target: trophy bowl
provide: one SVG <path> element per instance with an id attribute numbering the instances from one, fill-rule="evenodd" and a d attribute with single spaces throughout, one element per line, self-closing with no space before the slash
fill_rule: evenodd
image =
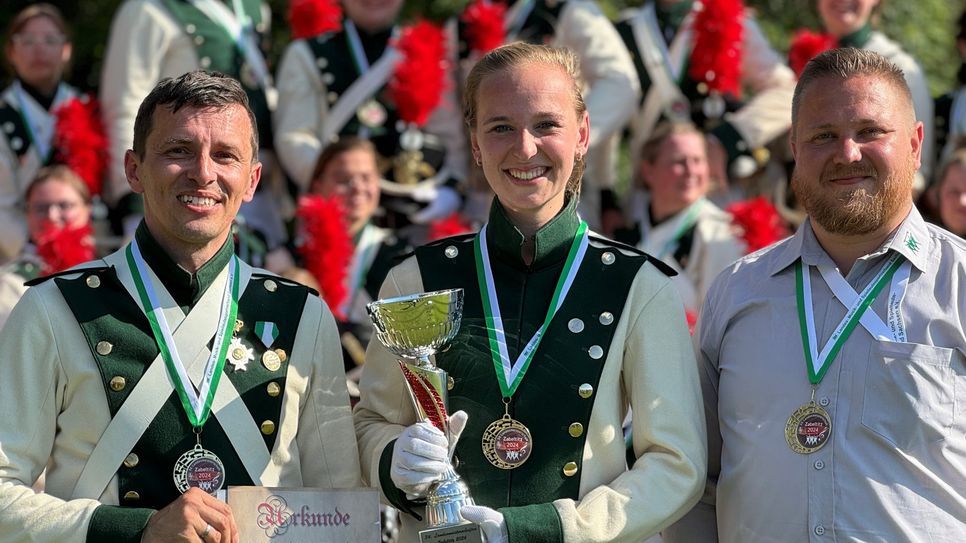
<path id="1" fill-rule="evenodd" d="M 399 357 L 418 360 L 421 365 L 430 365 L 429 357 L 452 340 L 459 330 L 463 306 L 463 289 L 459 288 L 410 295 L 378 300 L 367 305 L 367 311 L 376 331 L 377 338 L 391 352 Z"/>

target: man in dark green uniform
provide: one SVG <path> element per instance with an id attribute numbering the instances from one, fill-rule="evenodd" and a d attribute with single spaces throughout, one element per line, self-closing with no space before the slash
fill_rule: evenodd
<path id="1" fill-rule="evenodd" d="M 0 541 L 232 541 L 237 532 L 230 508 L 215 497 L 227 485 L 350 487 L 358 485 L 359 467 L 333 316 L 313 291 L 246 265 L 234 256 L 230 228 L 241 204 L 251 199 L 260 178 L 256 124 L 243 88 L 230 78 L 191 71 L 180 78 L 163 80 L 148 96 L 137 114 L 133 148 L 125 154 L 125 173 L 133 190 L 143 195 L 146 213 L 131 243 L 106 258 L 36 282 L 15 309 L 0 338 L 0 375 L 0 481 Z M 35 495 L 28 485 L 47 468 L 47 494 Z"/>

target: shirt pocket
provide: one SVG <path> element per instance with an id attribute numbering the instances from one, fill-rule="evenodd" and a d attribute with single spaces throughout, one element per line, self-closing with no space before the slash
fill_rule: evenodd
<path id="1" fill-rule="evenodd" d="M 902 451 L 912 451 L 945 440 L 953 423 L 955 403 L 955 375 L 951 365 L 954 360 L 964 357 L 958 350 L 914 343 L 880 342 L 872 350 L 863 390 L 862 425 Z"/>

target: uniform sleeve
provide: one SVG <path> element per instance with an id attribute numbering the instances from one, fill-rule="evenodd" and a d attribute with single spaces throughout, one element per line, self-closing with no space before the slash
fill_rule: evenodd
<path id="1" fill-rule="evenodd" d="M 661 533 L 665 543 L 689 543 L 697 541 L 705 543 L 716 543 L 718 539 L 716 516 L 716 489 L 719 474 L 722 442 L 720 432 L 718 414 L 718 386 L 719 382 L 718 357 L 724 326 L 715 308 L 715 290 L 721 290 L 720 283 L 724 282 L 723 277 L 719 277 L 709 293 L 698 321 L 695 334 L 698 374 L 700 378 L 704 407 L 708 448 L 708 459 L 707 478 L 704 491 L 699 501 L 685 516 Z"/>
<path id="2" fill-rule="evenodd" d="M 314 367 L 307 401 L 300 415 L 297 439 L 304 486 L 330 488 L 352 488 L 360 486 L 359 456 L 355 438 L 342 358 L 341 346 L 334 318 L 331 312 L 318 296 L 310 295 L 305 304 L 316 304 L 321 306 L 321 319 L 300 323 L 299 333 L 315 334 Z"/>
<path id="3" fill-rule="evenodd" d="M 789 129 L 791 122 L 791 101 L 796 81 L 793 73 L 769 44 L 754 19 L 746 17 L 744 21 L 742 72 L 742 84 L 754 94 L 739 111 L 727 115 L 721 129 L 714 131 L 729 152 L 729 160 L 738 155 L 733 135 L 737 134 L 749 150 L 765 145 Z"/>
<path id="4" fill-rule="evenodd" d="M 47 494 L 36 494 L 31 487 L 46 465 L 52 449 L 60 405 L 64 401 L 65 375 L 59 361 L 61 356 L 68 356 L 55 334 L 47 308 L 37 288 L 29 289 L 0 333 L 0 348 L 6 355 L 0 358 L 0 372 L 3 376 L 0 400 L 0 450 L 0 543 L 26 541 L 84 542 L 91 518 L 99 503 L 91 499 L 63 500 Z"/>
<path id="5" fill-rule="evenodd" d="M 307 189 L 318 157 L 324 145 L 320 140 L 322 119 L 328 109 L 325 102 L 327 90 L 319 75 L 312 52 L 304 41 L 298 40 L 289 45 L 284 52 L 276 78 L 276 86 L 279 96 L 277 108 L 273 118 L 275 133 L 275 148 L 283 168 L 296 182 L 303 191 Z"/>
<path id="6" fill-rule="evenodd" d="M 560 498 L 552 504 L 559 516 L 564 540 L 568 542 L 620 542 L 635 543 L 657 532 L 686 513 L 699 498 L 705 478 L 706 448 L 699 382 L 682 305 L 673 286 L 650 266 L 645 266 L 632 288 L 625 315 L 631 319 L 624 347 L 621 369 L 623 383 L 632 412 L 633 447 L 637 460 L 631 468 L 607 484 L 591 490 L 578 501 Z M 511 511 L 507 518 L 511 542 L 534 540 L 520 535 L 533 528 Z M 620 428 L 615 428 L 616 438 L 620 440 Z"/>
<path id="7" fill-rule="evenodd" d="M 585 98 L 591 122 L 590 146 L 594 147 L 624 126 L 634 113 L 640 89 L 640 84 L 631 58 L 614 26 L 594 2 L 580 0 L 568 2 L 564 8 L 556 32 L 556 44 L 572 49 L 580 60 L 580 68 L 587 87 Z"/>
<path id="8" fill-rule="evenodd" d="M 406 386 L 394 357 L 375 337 L 368 345 L 363 373 L 360 384 L 360 402 L 355 406 L 354 417 L 355 429 L 359 444 L 364 481 L 371 486 L 380 488 L 388 501 L 396 500 L 394 489 L 380 487 L 380 461 L 384 452 L 404 428 L 417 421 Z M 380 298 L 394 297 L 423 291 L 422 282 L 415 257 L 411 257 L 391 270 L 379 293 Z"/>
<path id="9" fill-rule="evenodd" d="M 132 147 L 135 118 L 141 103 L 162 77 L 162 63 L 177 30 L 162 11 L 163 7 L 144 1 L 127 1 L 121 7 L 113 20 L 103 67 L 100 89 L 100 99 L 105 126 L 110 139 L 110 162 L 107 192 L 106 196 L 110 205 L 116 205 L 119 200 L 130 192 L 124 171 L 124 153 Z"/>

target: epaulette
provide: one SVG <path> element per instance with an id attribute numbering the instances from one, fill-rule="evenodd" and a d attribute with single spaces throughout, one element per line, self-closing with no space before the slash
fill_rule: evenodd
<path id="1" fill-rule="evenodd" d="M 588 237 L 595 242 L 615 248 L 627 253 L 643 257 L 652 264 L 660 271 L 670 278 L 679 275 L 677 271 L 661 260 L 633 246 L 629 245 L 607 238 L 592 234 Z"/>
<path id="2" fill-rule="evenodd" d="M 300 287 L 309 290 L 313 295 L 318 296 L 320 295 L 318 291 L 297 281 L 283 277 L 273 273 L 264 270 L 260 271 L 254 269 L 251 275 L 252 279 L 267 280 L 271 280 L 277 283 L 292 287 Z"/>
<path id="3" fill-rule="evenodd" d="M 38 277 L 25 282 L 24 285 L 29 287 L 37 285 L 54 278 L 84 273 L 88 274 L 92 272 L 97 273 L 106 271 L 112 268 L 110 266 L 105 265 L 101 266 L 95 266 L 76 268 L 72 268 L 51 274 Z"/>

